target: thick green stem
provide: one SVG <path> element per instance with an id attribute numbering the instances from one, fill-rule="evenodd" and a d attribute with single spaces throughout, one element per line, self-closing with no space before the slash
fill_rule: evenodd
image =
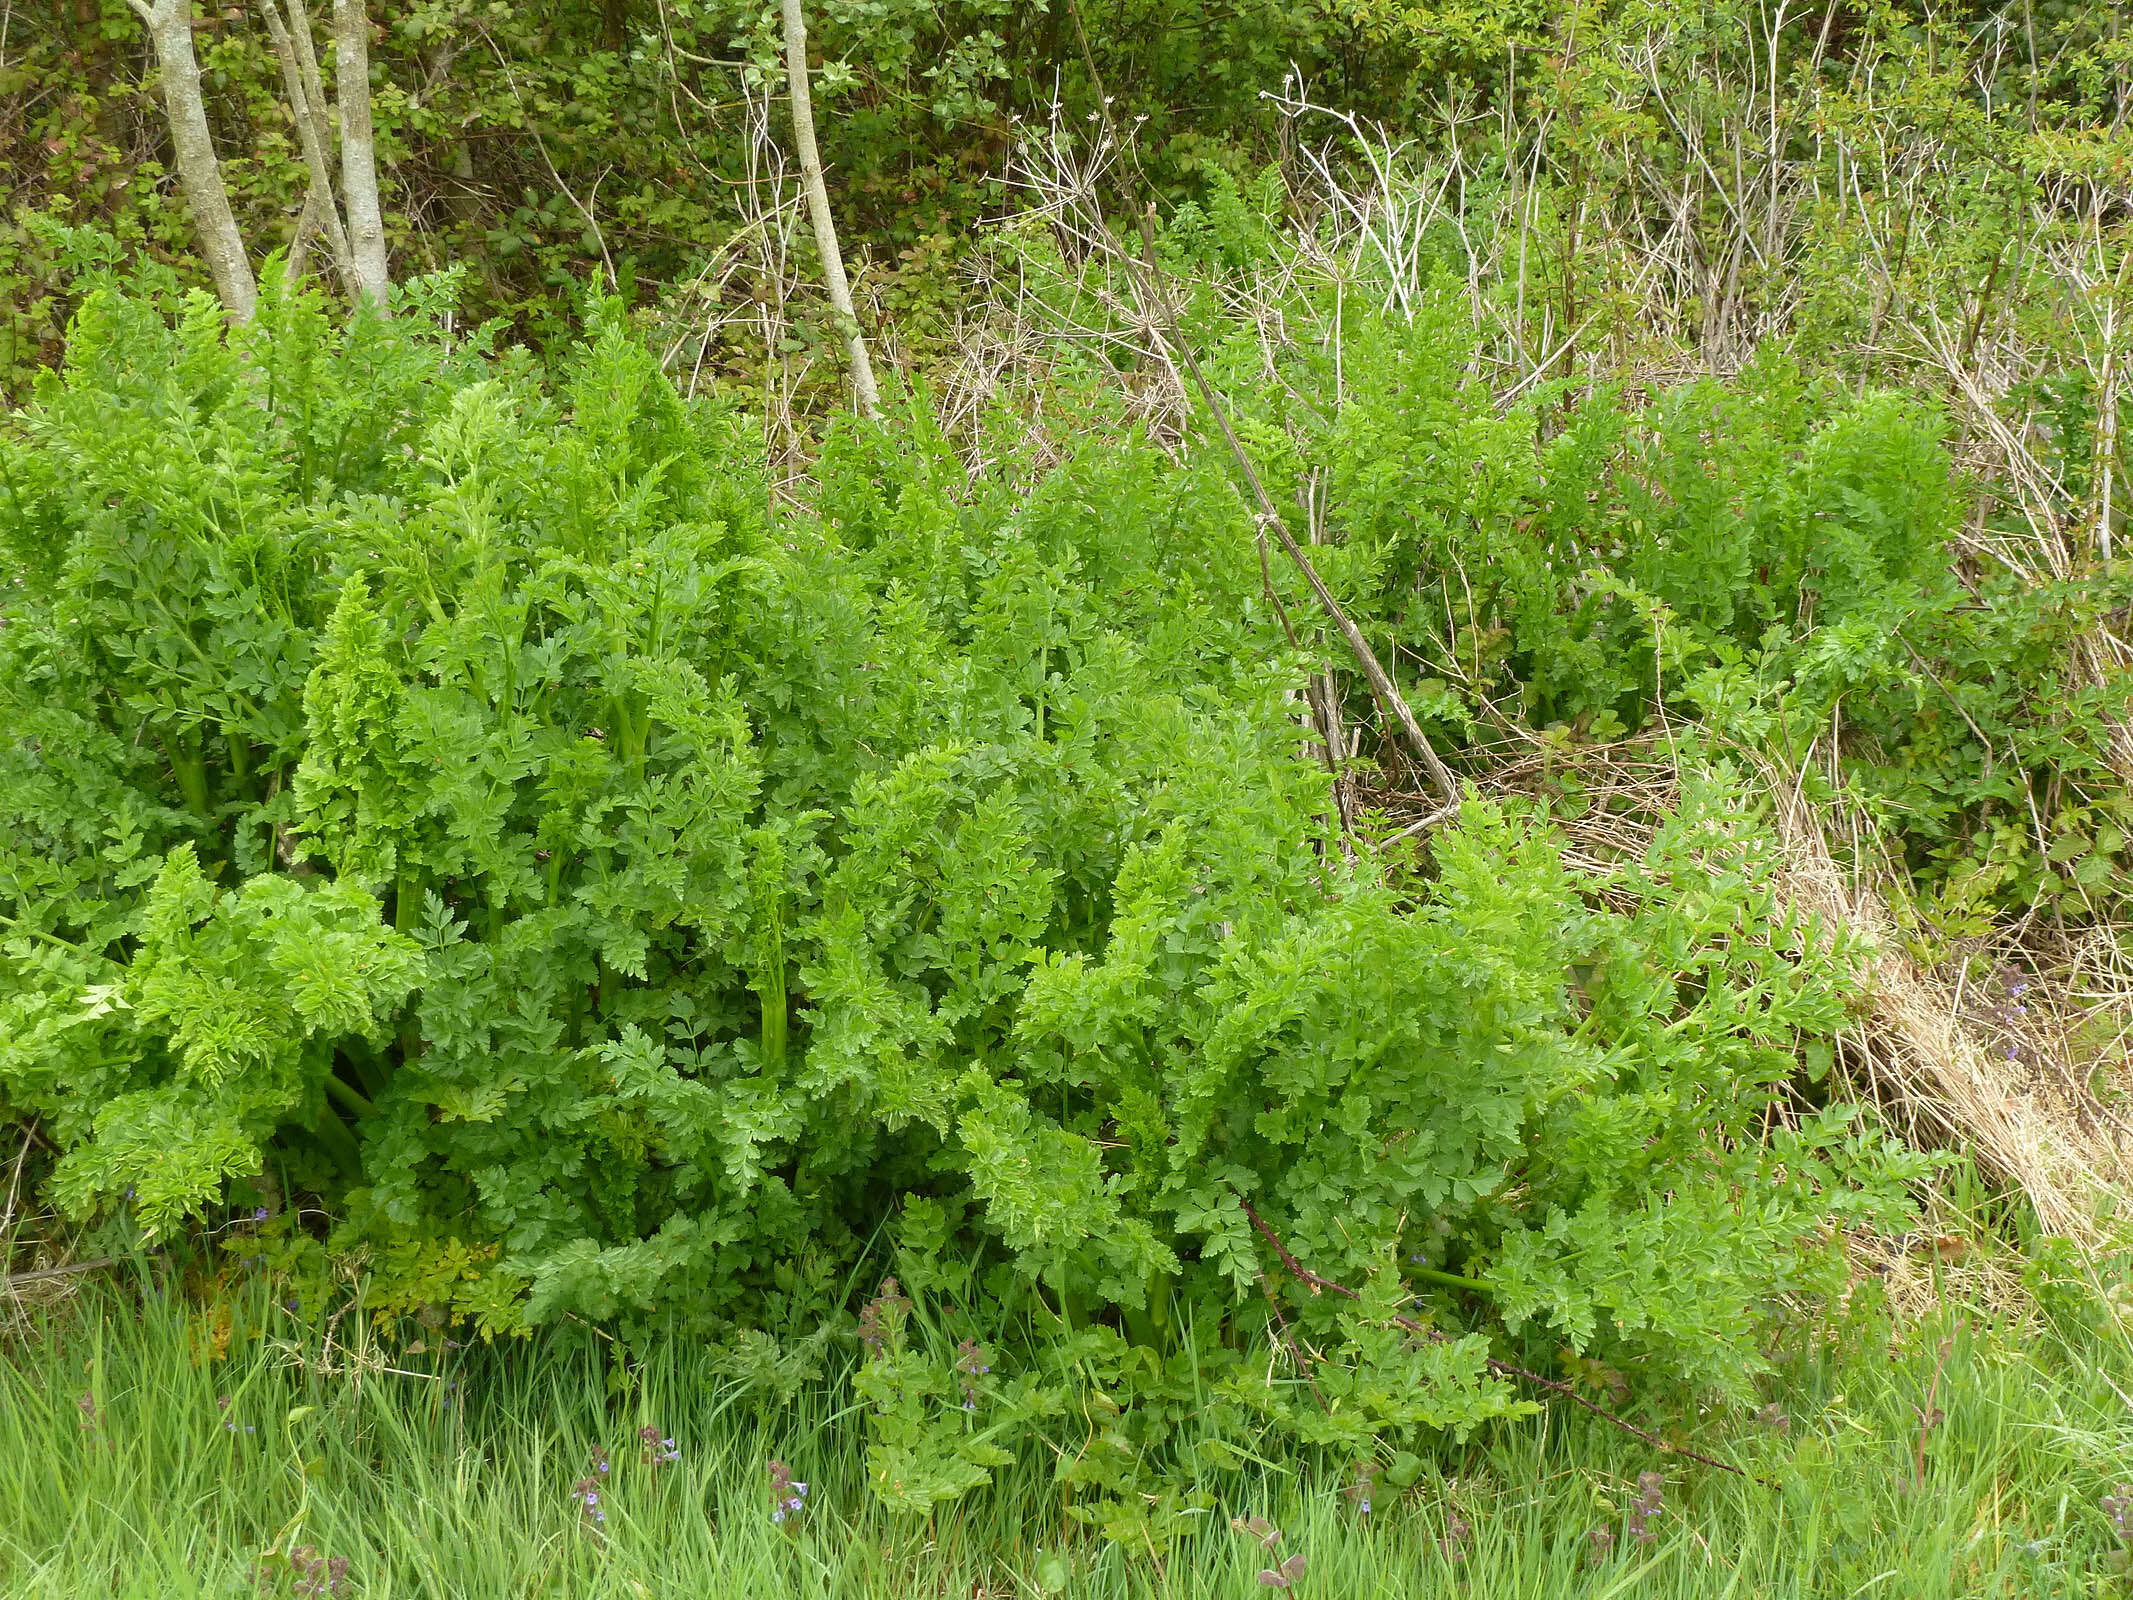
<path id="1" fill-rule="evenodd" d="M 1488 1294 L 1492 1292 L 1486 1284 L 1480 1280 L 1424 1267 L 1412 1268 L 1413 1275 L 1424 1281 L 1450 1287 L 1454 1287 L 1481 1294 Z"/>
<path id="2" fill-rule="evenodd" d="M 188 739 L 173 735 L 165 738 L 165 751 L 177 786 L 188 810 L 203 823 L 211 821 L 211 816 L 205 762 L 198 748 L 198 733 Z"/>
<path id="3" fill-rule="evenodd" d="M 336 1075 L 329 1072 L 324 1079 L 324 1088 L 327 1096 L 358 1117 L 368 1117 L 374 1113 L 374 1104 Z"/>
<path id="4" fill-rule="evenodd" d="M 344 1171 L 352 1175 L 362 1172 L 360 1145 L 345 1122 L 328 1105 L 321 1107 L 319 1116 L 313 1126 L 313 1132 Z M 328 1076 L 329 1097 L 334 1079 Z"/>

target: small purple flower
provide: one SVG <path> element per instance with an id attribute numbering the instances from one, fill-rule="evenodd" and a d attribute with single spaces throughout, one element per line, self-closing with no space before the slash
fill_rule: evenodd
<path id="1" fill-rule="evenodd" d="M 662 1436 L 657 1427 L 648 1425 L 637 1430 L 642 1445 L 641 1460 L 648 1465 L 666 1465 L 678 1462 L 680 1455 L 674 1439 Z"/>
<path id="2" fill-rule="evenodd" d="M 2101 1507 L 2114 1532 L 2122 1542 L 2133 1543 L 2133 1485 L 2118 1484 L 2113 1494 L 2102 1497 Z"/>
<path id="3" fill-rule="evenodd" d="M 981 1345 L 975 1340 L 965 1339 L 959 1343 L 956 1370 L 963 1397 L 962 1409 L 966 1412 L 975 1412 L 980 1394 L 978 1379 L 990 1373 L 989 1358 Z"/>
<path id="4" fill-rule="evenodd" d="M 313 1546 L 304 1545 L 291 1552 L 289 1558 L 293 1594 L 306 1597 L 335 1596 L 339 1594 L 350 1564 L 346 1556 L 324 1557 Z"/>
<path id="5" fill-rule="evenodd" d="M 785 1526 L 790 1521 L 796 1521 L 804 1509 L 809 1485 L 793 1478 L 790 1469 L 782 1460 L 772 1459 L 768 1468 L 773 1506 L 772 1517 L 774 1525 Z"/>
<path id="6" fill-rule="evenodd" d="M 268 1207 L 260 1206 L 255 1209 L 252 1219 L 255 1223 L 268 1220 L 270 1213 Z"/>
<path id="7" fill-rule="evenodd" d="M 600 1503 L 599 1483 L 595 1477 L 587 1476 L 576 1481 L 571 1489 L 572 1499 L 579 1505 L 584 1524 L 596 1528 L 605 1524 L 606 1514 Z"/>
<path id="8" fill-rule="evenodd" d="M 1663 1494 L 1664 1476 L 1657 1472 L 1645 1472 L 1638 1477 L 1640 1493 L 1632 1503 L 1626 1519 L 1629 1539 L 1639 1544 L 1650 1544 L 1658 1535 L 1650 1526 L 1651 1520 L 1664 1511 Z"/>

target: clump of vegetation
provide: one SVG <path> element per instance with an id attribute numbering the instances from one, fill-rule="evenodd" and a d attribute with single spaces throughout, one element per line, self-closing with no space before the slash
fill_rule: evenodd
<path id="1" fill-rule="evenodd" d="M 378 1360 L 371 1340 L 460 1369 L 598 1338 L 613 1397 L 677 1340 L 756 1405 L 759 1437 L 727 1438 L 764 1561 L 793 1561 L 862 1515 L 935 1528 L 1048 1472 L 1062 1526 L 1014 1583 L 1056 1593 L 1106 1561 L 1192 1548 L 1266 1589 L 1339 1581 L 1344 1543 L 1404 1517 L 1431 1563 L 1487 1565 L 1492 1501 L 1449 1473 L 1558 1400 L 1655 1452 L 1752 1479 L 1787 1451 L 1806 1342 L 1856 1332 L 1861 1262 L 1918 1316 L 1956 1271 L 2081 1349 L 2115 1316 L 2131 954 L 2122 939 L 2133 735 L 2124 399 L 2127 65 L 2115 18 L 2080 4 L 2010 19 L 1638 9 L 1444 19 L 1346 2 L 1290 15 L 887 4 L 859 12 L 482 13 L 262 3 L 197 27 L 187 0 L 134 0 L 28 22 L 32 75 L 0 66 L 0 132 L 35 138 L 1 250 L 0 388 L 27 398 L 0 426 L 0 1107 L 22 1130 L 0 1228 L 14 1289 L 126 1263 L 206 1308 L 185 1342 L 202 1367 L 267 1334 L 316 1377 L 427 1380 L 463 1429 L 460 1378 Z M 650 1404 L 587 1424 L 526 1493 L 580 1562 L 622 1561 L 697 1466 Z M 1556 1572 L 1660 1561 L 1709 1486 L 1637 1460 L 1568 1511 Z M 288 1521 L 250 1533 L 255 1580 L 317 1595 L 363 1580 L 351 1527 L 313 1525 L 300 1405 L 285 1425 L 303 1492 Z M 1898 1494 L 1934 1482 L 1967 1332 L 1951 1326 L 1898 1441 Z M 2055 1495 L 2122 1546 L 2130 1466 L 2102 1447 Z M 815 1463 L 766 1420 L 819 1401 L 854 1423 L 842 1457 Z M 96 1369 L 74 1419 L 84 1450 L 115 1451 L 124 1415 Z M 1275 1511 L 1266 1478 L 1302 1461 L 1341 1526 Z M 15 1231 L 32 1194 L 88 1249 L 55 1264 Z M 230 1388 L 215 1411 L 232 1452 L 278 1430 Z M 974 226 L 994 178 L 1018 198 L 997 226 Z"/>
<path id="2" fill-rule="evenodd" d="M 1846 970 L 1776 900 L 1736 783 L 1718 766 L 1603 898 L 1564 868 L 1543 816 L 1476 798 L 1434 841 L 1427 874 L 1346 849 L 1291 705 L 1302 670 L 1259 608 L 1251 526 L 1218 472 L 1133 449 L 1063 465 L 1024 499 L 965 477 L 924 434 L 850 430 L 825 455 L 817 514 L 770 514 L 718 411 L 684 406 L 608 311 L 554 392 L 405 316 L 335 328 L 313 299 L 271 285 L 253 324 L 230 334 L 209 304 L 100 289 L 7 456 L 6 540 L 24 575 L 7 611 L 7 1096 L 62 1146 L 53 1189 L 76 1212 L 124 1211 L 155 1239 L 259 1172 L 331 1200 L 334 1249 L 372 1252 L 374 1310 L 439 1305 L 491 1337 L 570 1314 L 621 1328 L 733 1334 L 804 1368 L 849 1316 L 848 1283 L 892 1261 L 913 1309 L 882 1314 L 864 1372 L 879 1493 L 916 1511 L 981 1484 L 1012 1444 L 1099 1397 L 1121 1415 L 1118 1452 L 1075 1467 L 1123 1538 L 1156 1490 L 1272 1430 L 1359 1455 L 1401 1450 L 1528 1404 L 1487 1366 L 1492 1338 L 1556 1340 L 1672 1387 L 1744 1395 L 1760 1369 L 1760 1307 L 1833 1280 L 1832 1228 L 1891 1213 L 1917 1165 L 1839 1106 L 1796 1108 L 1787 1087 L 1844 1017 Z M 1273 1244 L 1358 1300 L 1277 1293 Z M 1269 1387 L 1255 1350 L 1321 1354 Z M 1212 1455 L 1171 1448 L 1188 1398 Z"/>

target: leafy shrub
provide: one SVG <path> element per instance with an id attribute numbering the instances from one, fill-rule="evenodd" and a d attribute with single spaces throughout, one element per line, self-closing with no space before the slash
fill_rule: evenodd
<path id="1" fill-rule="evenodd" d="M 812 513 L 775 513 L 722 412 L 683 406 L 609 310 L 553 391 L 414 314 L 339 330 L 272 282 L 255 325 L 229 334 L 209 304 L 99 288 L 0 458 L 0 524 L 14 569 L 1 628 L 0 1091 L 65 1149 L 56 1185 L 74 1208 L 127 1207 L 164 1233 L 261 1165 L 333 1202 L 336 1247 L 369 1251 L 382 1307 L 436 1306 L 492 1335 L 570 1313 L 622 1329 L 729 1335 L 736 1366 L 780 1382 L 850 1323 L 850 1285 L 898 1270 L 860 1319 L 879 1491 L 915 1510 L 968 1490 L 1033 1430 L 1066 1429 L 1085 1505 L 1119 1537 L 1155 1538 L 1268 1428 L 1359 1457 L 1467 1428 L 1520 1402 L 1483 1365 L 1494 1337 L 1591 1351 L 1660 1385 L 1745 1393 L 1765 1302 L 1824 1280 L 1832 1224 L 1888 1207 L 1910 1167 L 1834 1109 L 1784 1109 L 1805 1048 L 1843 1020 L 1843 969 L 1772 898 L 1766 846 L 1722 767 L 1692 786 L 1679 820 L 1595 902 L 1536 815 L 1472 800 L 1425 867 L 1343 850 L 1296 715 L 1301 669 L 1259 617 L 1252 526 L 1221 474 L 1135 448 L 1088 451 L 1021 497 L 963 472 L 920 423 L 833 438 Z M 1279 1271 L 1243 1202 L 1306 1264 L 1362 1298 L 1306 1297 L 1272 1321 Z M 1294 1333 L 1325 1354 L 1307 1378 L 1268 1379 Z M 1444 1337 L 1419 1338 L 1390 1320 L 1403 1306 Z"/>

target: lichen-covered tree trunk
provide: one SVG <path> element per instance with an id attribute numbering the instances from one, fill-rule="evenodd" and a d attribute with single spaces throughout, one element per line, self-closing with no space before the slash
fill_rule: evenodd
<path id="1" fill-rule="evenodd" d="M 238 321 L 250 320 L 257 301 L 256 281 L 227 194 L 204 109 L 197 58 L 192 45 L 192 0 L 129 0 L 148 31 L 155 52 L 178 173 L 219 299 Z"/>
<path id="2" fill-rule="evenodd" d="M 377 180 L 369 78 L 368 40 L 369 22 L 362 0 L 335 0 L 336 47 L 336 91 L 341 127 L 342 196 L 361 297 L 383 312 L 390 280 L 384 227 Z"/>

